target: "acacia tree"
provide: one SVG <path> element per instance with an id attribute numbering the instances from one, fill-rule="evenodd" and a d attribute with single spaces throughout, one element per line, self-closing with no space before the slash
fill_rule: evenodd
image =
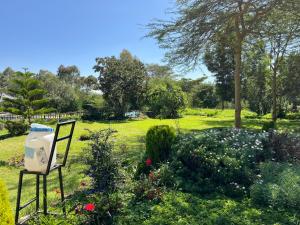
<path id="1" fill-rule="evenodd" d="M 159 20 L 148 25 L 150 31 L 148 35 L 157 39 L 160 47 L 167 49 L 166 57 L 171 64 L 184 66 L 188 68 L 194 68 L 200 61 L 203 54 L 203 50 L 213 43 L 216 37 L 222 36 L 224 37 L 228 36 L 232 37 L 232 41 L 229 43 L 234 50 L 235 72 L 234 76 L 235 82 L 235 127 L 241 128 L 241 81 L 242 49 L 245 39 L 251 35 L 259 33 L 259 24 L 263 22 L 272 10 L 280 5 L 286 4 L 286 1 L 280 0 L 232 0 L 228 1 L 218 0 L 177 0 L 177 6 L 175 12 L 177 16 L 168 21 Z"/>

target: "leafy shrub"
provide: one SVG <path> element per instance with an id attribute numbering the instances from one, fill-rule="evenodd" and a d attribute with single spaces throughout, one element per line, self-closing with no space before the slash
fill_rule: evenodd
<path id="1" fill-rule="evenodd" d="M 84 133 L 80 135 L 79 139 L 80 141 L 84 141 L 91 140 L 91 138 L 92 138 L 90 133 Z"/>
<path id="2" fill-rule="evenodd" d="M 276 122 L 272 121 L 266 121 L 268 122 L 264 122 L 262 127 L 262 131 L 267 131 L 276 129 Z"/>
<path id="3" fill-rule="evenodd" d="M 111 129 L 105 129 L 95 132 L 91 132 L 91 141 L 88 145 L 84 150 L 84 160 L 87 165 L 89 165 L 88 170 L 87 168 L 86 173 L 90 178 L 91 176 L 93 188 L 97 191 L 105 191 L 109 192 L 115 190 L 117 182 L 118 176 L 118 164 L 114 158 L 113 159 L 112 153 L 114 146 L 112 139 L 113 135 L 116 131 Z"/>
<path id="4" fill-rule="evenodd" d="M 11 210 L 9 201 L 8 197 L 8 193 L 5 185 L 3 181 L 0 178 L 0 224 L 3 225 L 12 225 L 14 224 L 13 219 L 12 210 Z"/>
<path id="5" fill-rule="evenodd" d="M 187 108 L 184 112 L 185 115 L 193 115 L 209 117 L 213 117 L 217 115 L 220 111 L 221 110 L 213 109 L 208 109 L 192 108 Z"/>
<path id="6" fill-rule="evenodd" d="M 291 164 L 283 163 L 268 162 L 261 165 L 261 179 L 258 180 L 257 183 L 251 186 L 251 190 L 250 194 L 253 202 L 259 205 L 266 206 L 271 206 L 277 208 L 282 208 L 293 209 L 299 212 L 300 210 L 300 166 Z"/>
<path id="7" fill-rule="evenodd" d="M 300 120 L 300 112 L 296 112 L 298 113 L 287 113 L 286 117 L 284 118 L 291 120 Z"/>
<path id="8" fill-rule="evenodd" d="M 226 198 L 216 198 L 212 199 L 202 198 L 198 196 L 187 193 L 173 191 L 164 194 L 162 201 L 158 205 L 154 202 L 145 201 L 138 204 L 132 204 L 127 208 L 122 210 L 122 214 L 117 217 L 116 224 L 124 225 L 128 224 L 135 225 L 147 225 L 158 224 L 181 225 L 197 225 L 201 224 L 210 225 L 250 225 L 273 224 L 290 224 L 290 225 L 299 223 L 300 218 L 287 211 L 278 211 L 265 208 L 261 209 L 253 207 L 249 200 L 237 201 Z"/>
<path id="9" fill-rule="evenodd" d="M 165 118 L 175 118 L 179 117 L 179 112 L 185 108 L 187 104 L 186 96 L 184 92 L 180 88 L 175 85 L 170 83 L 168 83 L 161 85 L 154 88 L 150 91 L 149 98 L 149 107 L 152 112 L 156 117 Z"/>
<path id="10" fill-rule="evenodd" d="M 210 193 L 213 191 L 219 191 L 230 196 L 239 196 L 247 192 L 247 188 L 252 184 L 255 179 L 258 169 L 256 164 L 269 158 L 270 154 L 264 151 L 264 142 L 268 133 L 256 133 L 244 130 L 226 129 L 212 129 L 205 131 L 179 135 L 172 149 L 173 155 L 171 163 L 176 179 L 177 184 L 186 191 L 204 193 Z"/>
<path id="11" fill-rule="evenodd" d="M 281 133 L 277 131 L 273 131 L 269 133 L 269 137 L 265 147 L 270 153 L 271 151 L 273 161 L 281 162 L 288 161 L 300 161 L 300 135 L 294 134 L 285 133 Z"/>
<path id="12" fill-rule="evenodd" d="M 164 161 L 168 159 L 171 152 L 171 146 L 176 136 L 175 131 L 175 129 L 169 126 L 165 125 L 161 125 L 157 126 L 154 126 L 149 129 L 146 135 L 146 155 L 152 160 L 153 164 Z"/>
<path id="13" fill-rule="evenodd" d="M 29 129 L 29 125 L 24 121 L 6 121 L 5 126 L 5 127 L 8 131 L 10 135 L 15 136 L 21 135 L 25 134 L 28 129 Z"/>

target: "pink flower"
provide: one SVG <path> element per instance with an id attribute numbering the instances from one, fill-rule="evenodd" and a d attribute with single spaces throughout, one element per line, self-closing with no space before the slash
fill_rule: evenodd
<path id="1" fill-rule="evenodd" d="M 94 211 L 95 209 L 95 205 L 93 203 L 89 203 L 84 206 L 84 210 L 89 211 Z"/>
<path id="2" fill-rule="evenodd" d="M 151 166 L 152 164 L 152 160 L 149 158 L 147 158 L 146 162 L 146 166 Z"/>

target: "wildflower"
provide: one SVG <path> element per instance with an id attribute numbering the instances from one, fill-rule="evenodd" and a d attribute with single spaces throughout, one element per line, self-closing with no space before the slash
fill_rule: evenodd
<path id="1" fill-rule="evenodd" d="M 149 158 L 147 158 L 146 162 L 146 166 L 151 166 L 152 164 L 152 160 Z"/>
<path id="2" fill-rule="evenodd" d="M 89 203 L 84 206 L 84 210 L 89 211 L 94 211 L 95 209 L 95 205 L 93 203 Z"/>

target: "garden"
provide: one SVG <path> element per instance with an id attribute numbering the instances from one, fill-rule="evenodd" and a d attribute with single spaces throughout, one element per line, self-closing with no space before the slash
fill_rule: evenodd
<path id="1" fill-rule="evenodd" d="M 19 69 L 1 66 L 0 77 L 0 225 L 26 224 L 31 225 L 108 225 L 112 224 L 177 225 L 248 225 L 300 225 L 300 15 L 300 2 L 291 0 L 246 0 L 223 1 L 219 0 L 174 0 L 170 10 L 162 14 L 163 19 L 148 20 L 159 13 L 164 0 L 144 2 L 134 0 L 125 2 L 119 1 L 92 1 L 88 3 L 62 1 L 40 4 L 37 0 L 33 6 L 17 7 L 12 3 L 16 18 L 33 26 L 45 18 L 49 27 L 38 25 L 41 33 L 34 31 L 22 35 L 1 35 L 0 39 L 10 47 L 26 41 L 31 43 L 30 55 L 24 49 L 21 61 L 30 65 L 31 69 L 20 66 L 20 48 L 0 60 Z M 141 21 L 147 21 L 143 33 L 133 32 Z M 61 28 L 60 34 L 48 40 L 51 26 L 57 31 Z M 9 32 L 29 27 L 18 24 L 13 24 Z M 155 53 L 155 46 L 164 51 L 164 60 Z M 47 49 L 43 57 L 39 53 L 46 45 Z M 154 38 L 156 46 L 144 39 Z M 106 4 L 112 4 L 100 13 L 94 10 L 104 9 Z M 87 54 L 93 55 L 94 61 L 86 59 Z M 131 52 L 138 49 L 140 58 Z M 25 17 L 21 17 L 26 9 L 30 11 Z M 54 43 L 63 43 L 60 50 Z M 33 11 L 36 4 L 42 8 Z M 137 19 L 134 29 L 132 19 Z M 31 39 L 35 34 L 39 41 Z M 130 48 L 121 50 L 120 45 Z M 1 38 L 15 37 L 5 41 Z M 3 15 L 11 10 L 3 10 Z M 140 41 L 135 40 L 137 33 Z M 46 41 L 40 46 L 40 40 Z M 44 16 L 51 11 L 51 16 Z M 102 54 L 95 56 L 95 51 Z"/>
<path id="2" fill-rule="evenodd" d="M 239 130 L 231 128 L 234 119 L 232 110 L 214 110 L 188 109 L 180 119 L 131 119 L 124 121 L 97 122 L 77 121 L 76 128 L 70 154 L 70 162 L 64 171 L 67 200 L 67 218 L 49 215 L 36 217 L 28 224 L 197 224 L 298 224 L 300 219 L 299 214 L 300 205 L 299 198 L 300 191 L 299 158 L 299 134 L 296 129 L 300 124 L 300 120 L 278 120 L 278 131 L 262 131 L 265 119 L 245 118 L 251 113 L 245 110 L 242 114 L 246 124 L 245 129 Z M 22 158 L 25 135 L 1 139 L 1 179 L 5 181 L 10 196 L 4 198 L 7 216 L 16 203 L 18 172 L 22 167 L 19 160 Z M 50 176 L 49 191 L 50 211 L 60 211 L 59 191 L 57 178 L 55 174 Z M 30 185 L 36 178 L 28 176 L 26 183 L 24 201 L 31 199 L 35 195 L 34 185 Z M 24 214 L 34 211 L 34 205 L 24 211 Z M 205 113 L 216 114 L 208 117 Z M 15 150 L 12 155 L 11 147 Z M 5 129 L 1 134 L 5 136 Z"/>

